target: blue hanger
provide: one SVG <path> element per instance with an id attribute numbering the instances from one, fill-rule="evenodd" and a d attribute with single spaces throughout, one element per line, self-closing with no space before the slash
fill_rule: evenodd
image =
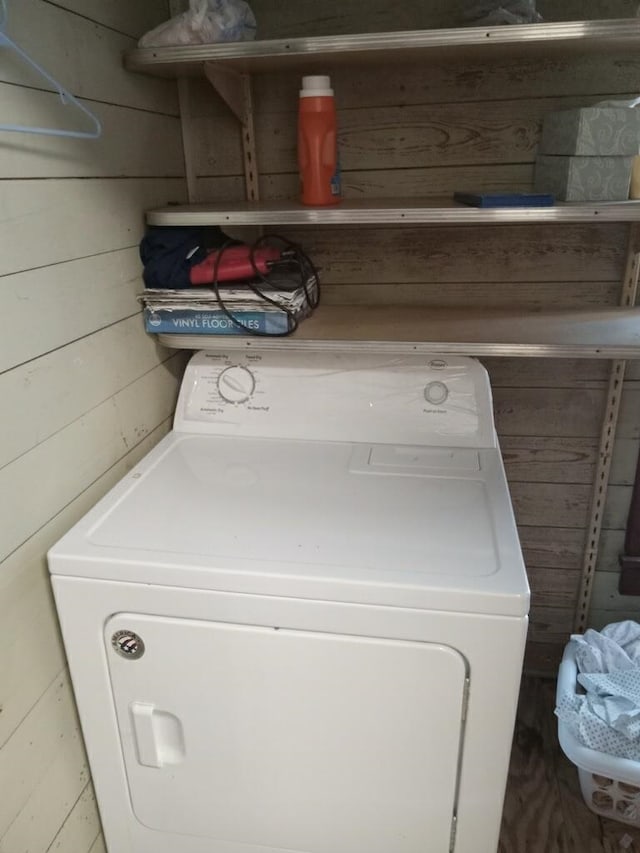
<path id="1" fill-rule="evenodd" d="M 24 62 L 30 66 L 56 89 L 64 106 L 70 104 L 89 117 L 94 126 L 94 131 L 78 131 L 8 124 L 0 124 L 0 131 L 7 131 L 75 138 L 97 139 L 102 133 L 102 128 L 99 119 L 77 99 L 38 64 L 21 48 L 7 36 L 4 31 L 7 19 L 6 0 L 0 0 L 0 47 L 8 47 L 18 54 Z"/>

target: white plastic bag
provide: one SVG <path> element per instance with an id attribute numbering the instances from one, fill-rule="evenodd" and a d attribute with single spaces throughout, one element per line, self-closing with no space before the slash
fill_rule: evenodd
<path id="1" fill-rule="evenodd" d="M 536 0 L 502 0 L 502 2 L 486 2 L 476 6 L 468 11 L 465 15 L 466 19 L 477 25 L 489 26 L 511 24 L 520 24 L 537 23 L 543 20 L 536 9 Z"/>
<path id="2" fill-rule="evenodd" d="M 255 39 L 256 21 L 253 13 L 245 0 L 190 0 L 188 10 L 165 22 L 143 36 L 139 42 L 139 47 L 150 47 L 244 41 Z"/>

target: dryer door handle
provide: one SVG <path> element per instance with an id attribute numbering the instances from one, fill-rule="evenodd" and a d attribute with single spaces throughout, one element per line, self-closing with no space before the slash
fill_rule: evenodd
<path id="1" fill-rule="evenodd" d="M 181 722 L 175 715 L 159 709 L 151 703 L 134 702 L 130 706 L 132 725 L 138 760 L 141 765 L 156 768 L 161 768 L 167 765 L 174 765 L 182 763 L 186 756 L 183 732 Z"/>

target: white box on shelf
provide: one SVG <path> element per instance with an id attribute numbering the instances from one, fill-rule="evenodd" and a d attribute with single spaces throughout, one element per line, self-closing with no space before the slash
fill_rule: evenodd
<path id="1" fill-rule="evenodd" d="M 567 156 L 538 155 L 536 161 L 534 184 L 535 191 L 552 193 L 557 200 L 571 202 L 596 201 L 622 201 L 628 199 L 634 157 Z"/>
<path id="2" fill-rule="evenodd" d="M 539 152 L 544 155 L 593 156 L 633 156 L 638 154 L 640 143 L 640 111 L 627 107 L 605 107 L 596 106 L 584 108 L 551 112 L 544 116 Z"/>

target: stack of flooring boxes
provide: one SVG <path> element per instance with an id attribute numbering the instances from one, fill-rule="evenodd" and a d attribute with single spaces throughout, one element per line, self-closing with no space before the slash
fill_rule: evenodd
<path id="1" fill-rule="evenodd" d="M 536 191 L 553 193 L 557 200 L 573 202 L 596 201 L 620 201 L 628 198 L 634 159 L 639 153 L 640 139 L 640 109 L 613 105 L 600 105 L 592 107 L 550 113 L 544 117 L 542 136 L 536 162 L 535 185 Z"/>

